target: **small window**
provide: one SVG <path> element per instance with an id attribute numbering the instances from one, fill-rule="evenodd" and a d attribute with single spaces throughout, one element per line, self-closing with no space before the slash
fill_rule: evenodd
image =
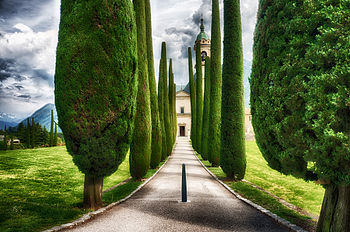
<path id="1" fill-rule="evenodd" d="M 184 107 L 182 107 L 180 108 L 181 114 L 184 114 Z"/>

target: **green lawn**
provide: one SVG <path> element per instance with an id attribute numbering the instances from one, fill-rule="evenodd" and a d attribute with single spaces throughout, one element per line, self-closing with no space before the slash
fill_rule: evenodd
<path id="1" fill-rule="evenodd" d="M 324 193 L 324 189 L 319 185 L 317 185 L 312 182 L 306 182 L 302 179 L 298 179 L 292 176 L 286 176 L 270 168 L 265 160 L 262 156 L 255 142 L 256 141 L 246 141 L 247 166 L 245 179 L 250 182 L 281 198 L 290 203 L 314 215 L 318 216 L 321 208 Z M 304 223 L 308 224 L 311 222 L 299 222 L 307 218 L 289 209 L 267 194 L 260 191 L 252 187 L 248 183 L 240 182 L 235 182 L 225 181 L 230 187 L 252 201 L 266 208 L 284 218 L 295 223 L 300 224 Z M 226 176 L 221 168 L 211 167 L 208 161 L 202 161 L 217 177 L 224 180 Z M 305 226 L 309 228 L 311 226 Z"/>
<path id="2" fill-rule="evenodd" d="M 6 151 L 0 151 L 0 186 L 1 190 L 0 195 L 0 231 L 38 231 L 75 220 L 88 211 L 81 209 L 82 203 L 84 176 L 73 163 L 71 157 L 67 152 L 64 146 L 59 147 L 34 149 Z M 105 194 L 103 198 L 105 203 L 109 203 L 119 200 L 126 196 L 139 186 L 143 182 L 137 181 L 132 181 Z M 130 177 L 129 170 L 129 159 L 128 156 L 119 167 L 118 171 L 104 180 L 104 190 L 113 186 Z M 147 176 L 151 176 L 156 170 L 150 170 Z"/>

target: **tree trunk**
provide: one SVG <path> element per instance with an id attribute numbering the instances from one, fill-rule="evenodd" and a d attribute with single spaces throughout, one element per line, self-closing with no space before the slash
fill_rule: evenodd
<path id="1" fill-rule="evenodd" d="M 103 177 L 94 177 L 86 175 L 85 174 L 84 191 L 84 200 L 83 204 L 85 209 L 91 209 L 95 210 L 100 208 L 103 206 L 102 199 L 103 179 Z"/>
<path id="2" fill-rule="evenodd" d="M 320 215 L 317 227 L 317 232 L 326 232 L 330 231 L 335 232 L 350 231 L 350 185 L 344 185 L 346 186 L 341 185 L 337 186 L 337 185 L 331 184 L 327 185 Z"/>

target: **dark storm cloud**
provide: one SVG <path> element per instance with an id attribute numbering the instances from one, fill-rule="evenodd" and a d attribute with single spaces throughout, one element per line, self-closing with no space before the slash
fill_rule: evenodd
<path id="1" fill-rule="evenodd" d="M 12 78 L 16 81 L 23 81 L 25 78 L 21 75 L 16 63 L 15 60 L 11 59 L 4 59 L 0 58 L 0 82 L 2 82 L 8 79 L 8 78 Z"/>
<path id="2" fill-rule="evenodd" d="M 16 97 L 22 98 L 29 99 L 32 97 L 29 95 L 20 95 Z"/>
<path id="3" fill-rule="evenodd" d="M 183 59 L 188 57 L 188 47 L 193 47 L 195 41 L 198 34 L 200 30 L 199 28 L 202 17 L 204 19 L 205 31 L 209 34 L 210 30 L 211 14 L 211 0 L 203 0 L 200 6 L 192 15 L 188 21 L 187 25 L 183 27 L 171 27 L 165 29 L 166 34 L 169 35 L 175 36 L 178 40 L 182 41 L 181 49 L 181 55 L 177 58 Z M 169 54 L 172 54 L 172 49 L 170 46 Z M 173 48 L 174 49 L 179 50 L 178 46 Z"/>
<path id="4" fill-rule="evenodd" d="M 14 30 L 11 25 L 21 22 L 27 22 L 27 25 L 35 29 L 40 30 L 45 30 L 50 27 L 54 20 L 54 17 L 39 22 L 34 19 L 38 19 L 38 16 L 42 14 L 43 9 L 46 5 L 54 0 L 0 0 L 0 30 L 9 32 L 13 32 Z"/>

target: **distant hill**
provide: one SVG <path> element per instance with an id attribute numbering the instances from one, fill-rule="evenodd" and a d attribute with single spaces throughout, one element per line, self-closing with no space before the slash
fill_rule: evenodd
<path id="1" fill-rule="evenodd" d="M 50 131 L 51 121 L 51 110 L 55 111 L 54 112 L 54 119 L 57 123 L 58 121 L 56 109 L 54 104 L 48 103 L 50 104 L 47 104 L 38 110 L 33 113 L 30 117 L 27 117 L 31 120 L 33 117 L 35 122 L 40 124 L 41 126 L 46 128 L 49 132 Z M 22 121 L 22 122 L 25 126 L 27 123 L 27 118 Z M 58 132 L 62 132 L 60 128 L 58 126 Z"/>
<path id="2" fill-rule="evenodd" d="M 7 128 L 16 126 L 22 119 L 17 118 L 15 115 L 11 114 L 4 113 L 0 113 L 0 128 L 2 131 L 5 127 L 5 124 Z"/>

